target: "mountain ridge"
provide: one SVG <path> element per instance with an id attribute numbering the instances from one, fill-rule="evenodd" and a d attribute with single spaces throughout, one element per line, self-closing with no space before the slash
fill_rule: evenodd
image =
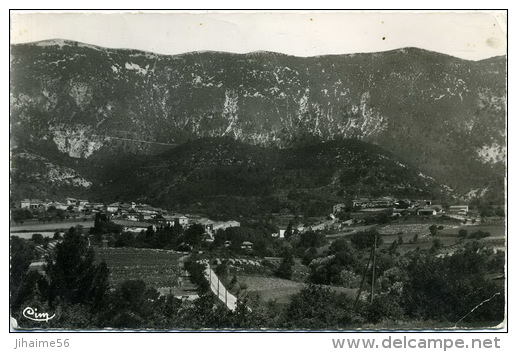
<path id="1" fill-rule="evenodd" d="M 503 199 L 506 146 L 506 68 L 504 56 L 478 61 L 469 61 L 420 49 L 399 49 L 386 52 L 303 58 L 265 53 L 258 55 L 215 53 L 199 53 L 171 56 L 133 50 L 101 49 L 78 43 L 61 47 L 20 44 L 11 47 L 11 122 L 13 148 L 20 152 L 31 150 L 55 163 L 88 163 L 91 159 L 105 160 L 121 154 L 157 154 L 169 144 L 180 144 L 197 138 L 227 136 L 252 144 L 282 148 L 295 147 L 338 139 L 355 138 L 382 146 L 403 162 L 415 165 L 425 173 L 452 187 L 462 195 L 477 189 L 499 200 Z"/>
<path id="2" fill-rule="evenodd" d="M 285 56 L 299 58 L 310 58 L 333 57 L 349 56 L 374 54 L 385 54 L 394 52 L 415 51 L 419 51 L 437 54 L 465 61 L 476 62 L 495 59 L 498 58 L 506 58 L 506 55 L 498 55 L 487 58 L 472 60 L 462 58 L 441 52 L 412 46 L 403 47 L 381 51 L 361 52 L 334 54 L 323 54 L 307 56 L 299 56 L 275 51 L 265 50 L 257 50 L 241 53 L 216 50 L 196 50 L 179 53 L 171 54 L 160 53 L 155 51 L 149 50 L 130 48 L 122 48 L 110 47 L 67 39 L 59 38 L 54 38 L 52 39 L 48 39 L 36 41 L 10 44 L 13 46 L 23 45 L 52 46 L 64 46 L 62 45 L 74 46 L 81 45 L 85 47 L 95 48 L 103 50 L 139 51 L 139 52 L 165 56 L 175 56 L 211 53 L 231 54 L 236 55 L 249 55 L 260 54 Z"/>

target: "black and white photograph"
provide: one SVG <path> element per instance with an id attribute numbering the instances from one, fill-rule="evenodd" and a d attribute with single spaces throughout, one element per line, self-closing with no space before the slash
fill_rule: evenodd
<path id="1" fill-rule="evenodd" d="M 507 328 L 507 11 L 290 11 L 10 11 L 9 74 L 10 181 L 9 202 L 9 315 L 11 331 L 212 331 L 501 331 Z M 31 343 L 17 338 L 15 348 L 29 348 Z"/>

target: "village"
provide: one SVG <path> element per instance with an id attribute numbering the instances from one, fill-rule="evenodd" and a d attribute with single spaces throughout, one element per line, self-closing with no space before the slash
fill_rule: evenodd
<path id="1" fill-rule="evenodd" d="M 97 214 L 102 214 L 105 219 L 123 227 L 123 231 L 138 233 L 152 227 L 179 225 L 186 228 L 194 224 L 202 225 L 206 235 L 205 241 L 210 242 L 214 240 L 214 234 L 219 230 L 241 226 L 240 222 L 235 220 L 215 221 L 199 214 L 184 214 L 145 204 L 130 202 L 101 203 L 77 198 L 68 197 L 62 201 L 44 201 L 37 199 L 22 199 L 12 211 L 12 220 L 17 224 L 27 224 L 32 222 L 73 221 L 80 220 L 84 221 L 93 220 Z M 285 220 L 278 222 L 278 230 L 271 234 L 272 237 L 284 238 L 286 230 L 291 230 L 300 233 L 307 231 L 338 231 L 350 227 L 383 223 L 399 218 L 428 219 L 435 217 L 444 216 L 467 223 L 474 224 L 483 222 L 479 212 L 470 210 L 468 205 L 464 204 L 445 206 L 435 204 L 429 199 L 400 199 L 388 196 L 374 198 L 356 198 L 351 201 L 335 204 L 326 218 L 314 219 L 305 222 L 297 217 L 288 217 L 288 224 Z M 253 245 L 246 242 L 246 246 Z"/>
<path id="2" fill-rule="evenodd" d="M 25 199 L 20 202 L 20 209 L 31 211 L 32 219 L 42 219 L 37 215 L 46 214 L 51 211 L 61 214 L 62 219 L 67 218 L 90 220 L 95 218 L 96 214 L 100 214 L 104 215 L 106 220 L 112 221 L 114 224 L 122 226 L 123 232 L 137 232 L 146 231 L 151 226 L 155 231 L 158 226 L 172 226 L 179 225 L 186 229 L 189 225 L 197 224 L 202 225 L 207 235 L 207 241 L 213 241 L 213 235 L 217 230 L 232 227 L 239 227 L 240 223 L 234 220 L 224 221 L 213 221 L 207 218 L 196 215 L 189 215 L 173 212 L 146 204 L 137 204 L 133 202 L 124 203 L 118 202 L 107 204 L 68 197 L 65 201 L 61 202 L 52 201 L 50 202 L 44 202 L 38 199 Z M 48 216 L 43 220 L 52 221 Z M 31 220 L 27 216 L 25 220 Z M 12 220 L 16 220 L 15 216 Z"/>
<path id="3" fill-rule="evenodd" d="M 499 260 L 505 251 L 504 218 L 500 216 L 489 217 L 466 204 L 446 205 L 435 204 L 429 199 L 402 199 L 386 196 L 375 198 L 359 197 L 333 205 L 326 216 L 307 218 L 290 214 L 271 214 L 267 221 L 240 217 L 227 220 L 211 219 L 204 215 L 178 212 L 131 201 L 107 203 L 69 197 L 61 201 L 32 199 L 24 199 L 11 207 L 12 220 L 11 233 L 13 241 L 25 241 L 34 248 L 35 253 L 26 270 L 47 276 L 48 258 L 52 258 L 60 245 L 75 232 L 79 232 L 93 249 L 98 263 L 105 262 L 109 271 L 108 280 L 113 293 L 129 282 L 140 282 L 156 290 L 158 297 L 175 297 L 188 307 L 209 291 L 230 311 L 236 311 L 238 302 L 253 302 L 254 308 L 272 301 L 276 307 L 283 307 L 309 283 L 322 285 L 336 294 L 343 294 L 351 300 L 365 295 L 360 283 L 365 265 L 369 267 L 368 248 L 379 246 L 377 254 L 396 268 L 398 258 L 417 250 L 425 250 L 430 257 L 441 258 L 453 255 L 470 241 L 477 240 L 491 247 L 490 255 Z M 502 276 L 499 269 L 493 269 L 492 279 L 500 283 Z M 356 264 L 346 264 L 347 256 Z M 336 271 L 337 275 L 324 274 Z"/>

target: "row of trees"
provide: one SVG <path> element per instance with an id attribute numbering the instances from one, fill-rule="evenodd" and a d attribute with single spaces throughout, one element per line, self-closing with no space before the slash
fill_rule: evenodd
<path id="1" fill-rule="evenodd" d="M 172 226 L 166 225 L 155 228 L 151 226 L 139 233 L 129 232 L 124 232 L 122 226 L 114 224 L 101 214 L 96 214 L 94 225 L 90 230 L 95 242 L 100 244 L 104 238 L 108 238 L 108 246 L 115 247 L 127 247 L 169 249 L 187 251 L 193 248 L 216 251 L 224 250 L 236 253 L 241 253 L 241 246 L 244 241 L 249 241 L 253 243 L 253 251 L 246 253 L 258 256 L 275 256 L 279 252 L 280 242 L 272 237 L 271 234 L 278 231 L 277 227 L 266 222 L 250 223 L 243 226 L 216 230 L 213 242 L 205 241 L 209 237 L 202 225 L 194 223 L 185 229 L 179 224 Z"/>

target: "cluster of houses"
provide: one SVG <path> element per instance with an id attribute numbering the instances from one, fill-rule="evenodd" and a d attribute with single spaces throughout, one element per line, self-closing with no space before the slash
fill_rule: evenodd
<path id="1" fill-rule="evenodd" d="M 340 203 L 333 206 L 333 211 L 326 220 L 319 223 L 308 226 L 299 225 L 292 228 L 300 233 L 308 230 L 317 231 L 333 229 L 340 230 L 345 226 L 351 226 L 365 222 L 365 217 L 376 213 L 391 212 L 391 218 L 399 217 L 408 215 L 425 216 L 435 216 L 443 214 L 460 219 L 466 219 L 469 212 L 469 205 L 456 205 L 445 208 L 441 205 L 437 204 L 432 204 L 432 201 L 427 199 L 414 200 L 404 199 L 399 199 L 391 197 L 383 197 L 379 198 L 358 198 L 353 200 L 351 204 Z M 351 211 L 351 218 L 344 221 L 338 221 L 337 214 L 344 211 Z M 273 233 L 272 237 L 282 238 L 285 237 L 286 228 L 280 228 L 279 233 Z"/>
<path id="2" fill-rule="evenodd" d="M 42 211 L 47 210 L 51 207 L 59 210 L 81 212 L 85 212 L 89 209 L 96 209 L 99 211 L 104 209 L 104 203 L 91 203 L 87 200 L 83 199 L 67 198 L 64 202 L 50 201 L 42 201 L 38 199 L 24 199 L 20 201 L 20 208 L 25 209 L 34 210 L 38 210 Z"/>
<path id="3" fill-rule="evenodd" d="M 195 215 L 182 214 L 168 211 L 164 209 L 144 204 L 117 202 L 109 204 L 94 202 L 82 199 L 66 198 L 65 202 L 57 202 L 55 201 L 45 202 L 38 199 L 25 199 L 20 202 L 20 207 L 32 210 L 47 210 L 52 207 L 66 211 L 81 212 L 87 214 L 93 214 L 100 213 L 104 214 L 112 221 L 116 224 L 123 226 L 124 231 L 137 232 L 144 230 L 152 226 L 155 230 L 157 226 L 164 225 L 174 226 L 177 224 L 185 228 L 193 224 L 198 224 L 202 225 L 206 232 L 213 240 L 213 235 L 217 230 L 224 229 L 231 227 L 240 227 L 240 223 L 234 220 L 226 221 L 215 221 Z"/>
<path id="4" fill-rule="evenodd" d="M 380 198 L 357 198 L 352 201 L 352 208 L 357 211 L 362 212 L 368 212 L 385 211 L 388 209 L 392 209 L 392 216 L 416 215 L 425 216 L 434 216 L 446 213 L 450 215 L 466 216 L 469 211 L 468 205 L 454 205 L 445 210 L 442 205 L 432 204 L 432 201 L 427 199 L 414 200 L 404 199 L 398 199 L 391 197 L 382 197 Z M 343 211 L 347 206 L 343 203 L 333 205 L 333 215 Z"/>

